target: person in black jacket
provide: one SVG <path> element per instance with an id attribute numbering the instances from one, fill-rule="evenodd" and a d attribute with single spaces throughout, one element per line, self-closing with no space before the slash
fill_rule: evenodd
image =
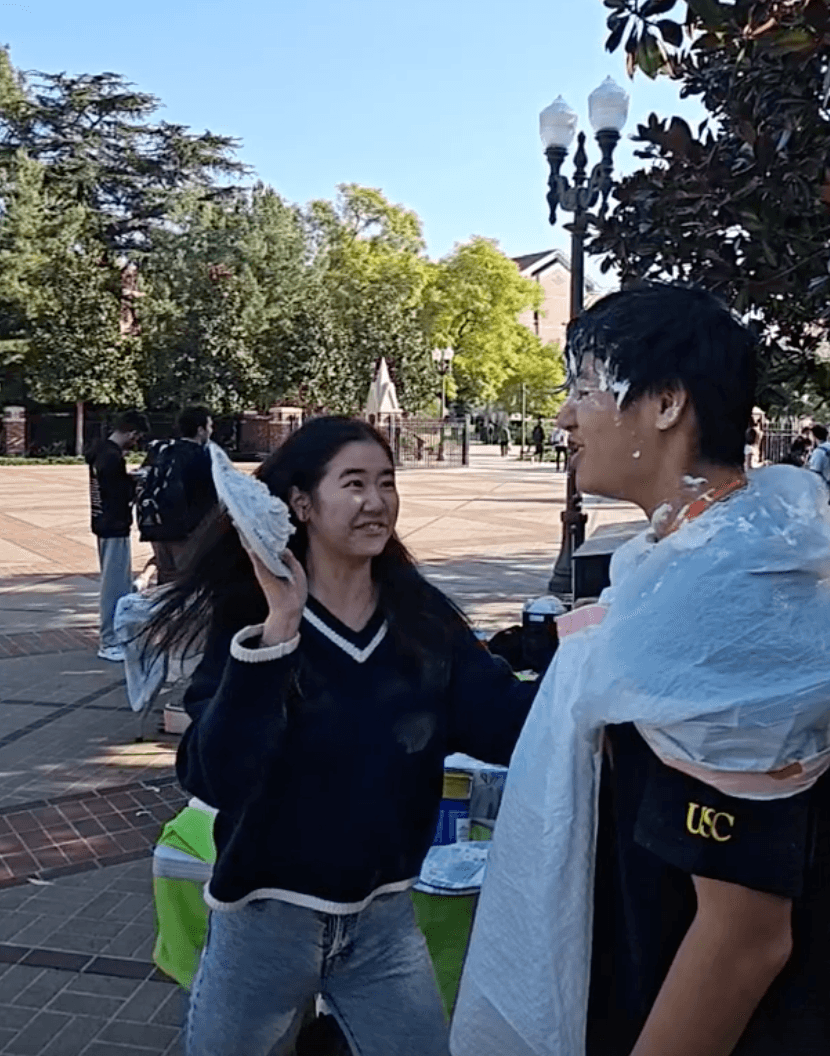
<path id="1" fill-rule="evenodd" d="M 208 408 L 193 405 L 181 411 L 176 422 L 180 437 L 170 441 L 160 441 L 152 445 L 145 462 L 146 468 L 159 461 L 159 489 L 155 495 L 147 494 L 150 490 L 148 476 L 139 502 L 138 525 L 142 540 L 151 540 L 156 565 L 158 586 L 171 583 L 186 562 L 198 529 L 217 501 L 211 470 L 211 460 L 207 445 L 213 430 L 212 418 Z"/>
<path id="2" fill-rule="evenodd" d="M 108 438 L 99 440 L 91 445 L 85 456 L 89 469 L 91 530 L 96 535 L 101 573 L 100 588 L 100 644 L 98 655 L 101 659 L 117 662 L 123 661 L 124 653 L 115 633 L 113 621 L 118 599 L 132 590 L 130 537 L 134 484 L 127 471 L 123 452 L 136 446 L 142 435 L 150 430 L 146 416 L 136 411 L 126 411 L 117 418 L 114 429 Z"/>
<path id="3" fill-rule="evenodd" d="M 538 461 L 542 463 L 544 456 L 545 433 L 541 418 L 537 418 L 537 423 L 532 432 L 532 440 L 535 450 L 535 454 Z"/>
<path id="4" fill-rule="evenodd" d="M 169 648 L 210 629 L 205 655 L 183 700 L 192 720 L 178 750 L 177 771 L 183 788 L 220 811 L 215 824 L 217 862 L 205 896 L 211 910 L 209 934 L 192 992 L 186 1043 L 187 1056 L 266 1056 L 276 1044 L 289 1045 L 308 1000 L 321 993 L 354 1052 L 366 1056 L 448 1056 L 447 1026 L 425 942 L 417 928 L 409 893 L 435 836 L 445 756 L 459 750 L 493 763 L 507 764 L 535 694 L 535 684 L 518 681 L 507 664 L 487 652 L 455 606 L 423 578 L 395 532 L 398 504 L 393 457 L 386 441 L 364 421 L 317 417 L 295 432 L 256 473 L 289 507 L 296 530 L 283 556 L 293 580 L 278 579 L 245 550 L 225 514 L 219 513 L 148 631 Z"/>

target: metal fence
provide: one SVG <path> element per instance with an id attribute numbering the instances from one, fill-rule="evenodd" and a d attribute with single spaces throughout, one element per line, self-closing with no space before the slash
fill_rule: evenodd
<path id="1" fill-rule="evenodd" d="M 781 462 L 788 453 L 792 443 L 798 433 L 788 429 L 775 429 L 765 433 L 762 439 L 761 448 L 761 455 L 762 461 L 776 464 Z"/>
<path id="2" fill-rule="evenodd" d="M 761 458 L 762 462 L 774 464 L 780 463 L 789 452 L 793 441 L 802 434 L 802 421 L 797 419 L 772 422 L 764 431 L 761 444 Z"/>
<path id="3" fill-rule="evenodd" d="M 427 468 L 445 468 L 469 465 L 469 426 L 463 421 L 419 418 L 398 418 L 380 427 L 387 437 L 400 467 Z M 300 424 L 299 420 L 277 421 L 272 415 L 248 414 L 214 418 L 214 438 L 234 456 L 261 459 L 277 448 L 289 433 Z M 26 450 L 29 455 L 50 456 L 75 454 L 75 410 L 56 410 L 35 407 L 29 410 L 26 421 Z M 84 421 L 84 444 L 107 435 L 113 424 L 115 412 L 87 406 Z M 146 412 L 151 429 L 146 441 L 175 435 L 175 412 L 152 412 Z"/>
<path id="4" fill-rule="evenodd" d="M 26 415 L 26 450 L 29 455 L 43 457 L 73 455 L 75 451 L 75 410 L 64 411 L 42 410 L 35 408 Z M 108 436 L 118 412 L 97 408 L 86 408 L 84 418 L 84 448 L 93 441 Z M 214 418 L 214 438 L 233 451 L 241 450 L 240 432 L 242 419 L 236 415 Z M 150 411 L 145 413 L 151 428 L 144 442 L 175 435 L 176 412 L 158 412 Z"/>
<path id="5" fill-rule="evenodd" d="M 383 426 L 382 431 L 387 435 L 399 467 L 424 468 L 449 468 L 469 465 L 469 428 L 465 422 L 452 420 L 403 418 Z"/>

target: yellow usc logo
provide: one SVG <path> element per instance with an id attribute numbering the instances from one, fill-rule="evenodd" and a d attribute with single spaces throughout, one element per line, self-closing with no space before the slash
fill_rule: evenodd
<path id="1" fill-rule="evenodd" d="M 686 829 L 692 835 L 701 837 L 705 839 L 712 839 L 720 843 L 731 841 L 735 819 L 733 815 L 723 812 L 717 812 L 712 808 L 689 802 L 686 819 Z"/>

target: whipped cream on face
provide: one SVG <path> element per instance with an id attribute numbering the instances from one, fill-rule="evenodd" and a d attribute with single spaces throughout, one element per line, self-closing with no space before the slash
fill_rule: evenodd
<path id="1" fill-rule="evenodd" d="M 567 350 L 567 363 L 568 373 L 571 379 L 576 379 L 579 375 L 581 369 L 590 357 L 590 365 L 595 376 L 597 390 L 603 392 L 611 392 L 614 396 L 617 407 L 621 409 L 631 386 L 630 380 L 620 377 L 615 367 L 611 365 L 608 358 L 598 358 L 590 347 L 581 348 L 578 356 L 572 344 Z M 610 350 L 605 348 L 606 357 Z"/>
<path id="2" fill-rule="evenodd" d="M 674 511 L 670 503 L 663 503 L 654 510 L 651 519 L 651 526 L 654 533 L 658 535 L 669 525 L 672 519 Z"/>
<path id="3" fill-rule="evenodd" d="M 595 368 L 598 378 L 600 391 L 610 391 L 613 395 L 618 409 L 620 410 L 630 388 L 630 381 L 626 379 L 621 379 L 609 368 L 607 363 L 603 361 L 595 361 Z"/>

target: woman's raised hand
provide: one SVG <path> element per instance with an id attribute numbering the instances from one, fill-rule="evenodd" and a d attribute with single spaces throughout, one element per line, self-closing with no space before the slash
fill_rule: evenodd
<path id="1" fill-rule="evenodd" d="M 266 647 L 288 641 L 295 637 L 299 631 L 303 612 L 308 596 L 308 584 L 304 568 L 288 548 L 279 556 L 291 573 L 291 580 L 275 576 L 253 552 L 243 543 L 267 602 L 269 611 L 264 627 L 261 644 Z"/>

